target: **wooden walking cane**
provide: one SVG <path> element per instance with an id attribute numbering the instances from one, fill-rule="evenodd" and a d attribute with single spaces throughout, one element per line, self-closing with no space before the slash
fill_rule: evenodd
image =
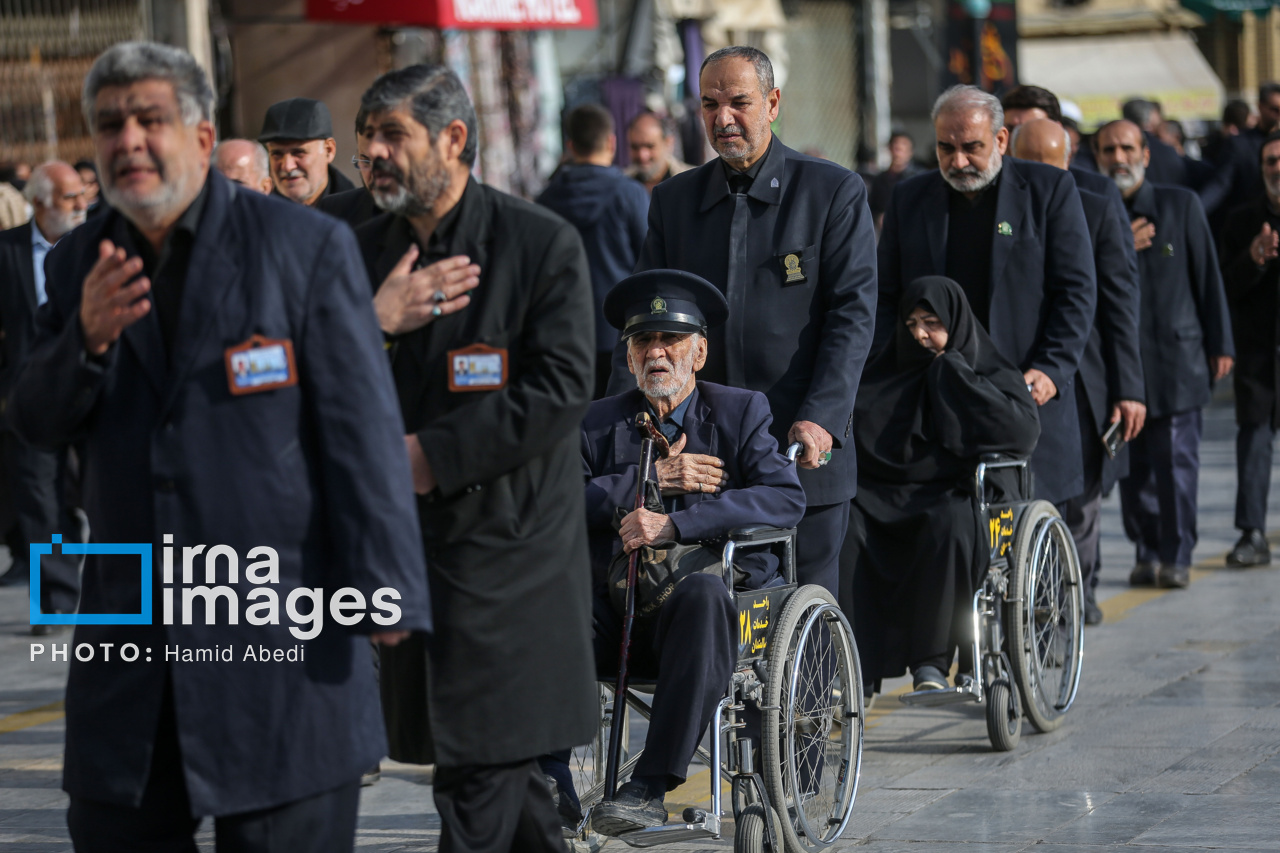
<path id="1" fill-rule="evenodd" d="M 629 556 L 619 662 L 604 789 L 604 800 L 614 800 L 616 795 L 622 744 L 621 740 L 626 706 L 626 694 L 629 672 L 629 655 L 635 611 L 635 603 L 640 549 L 636 548 Z M 663 459 L 669 455 L 669 444 L 647 413 L 642 412 L 636 416 L 635 425 L 642 436 L 641 451 L 636 493 L 633 509 L 640 509 L 645 505 L 646 485 L 651 476 L 655 452 Z"/>

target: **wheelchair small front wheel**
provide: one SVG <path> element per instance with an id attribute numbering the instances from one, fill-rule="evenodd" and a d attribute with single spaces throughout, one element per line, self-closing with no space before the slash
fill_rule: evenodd
<path id="1" fill-rule="evenodd" d="M 849 821 L 859 779 L 865 725 L 861 671 L 856 647 L 848 622 L 829 592 L 818 585 L 801 586 L 786 600 L 769 636 L 767 677 L 763 692 L 762 761 L 766 793 L 783 826 L 782 843 L 788 853 L 815 853 L 838 841 Z"/>
<path id="2" fill-rule="evenodd" d="M 1021 715 L 1016 694 L 1008 680 L 1002 678 L 993 682 L 988 691 L 986 709 L 986 719 L 989 738 L 995 751 L 1012 751 L 1020 741 Z"/>
<path id="3" fill-rule="evenodd" d="M 1074 700 L 1082 673 L 1084 605 L 1080 567 L 1074 541 L 1055 507 L 1046 501 L 1034 501 L 1024 511 L 1017 527 L 1010 559 L 1009 600 L 1004 607 L 1010 663 L 1026 716 L 1040 732 L 1057 730 Z"/>

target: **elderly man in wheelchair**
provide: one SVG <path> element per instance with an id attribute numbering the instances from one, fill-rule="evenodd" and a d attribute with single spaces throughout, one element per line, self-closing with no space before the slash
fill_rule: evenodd
<path id="1" fill-rule="evenodd" d="M 706 328 L 722 323 L 728 314 L 724 296 L 704 279 L 678 270 L 653 270 L 624 279 L 606 296 L 605 317 L 622 332 L 638 389 L 593 403 L 582 424 L 586 504 L 595 572 L 594 636 L 598 670 L 604 679 L 618 674 L 625 576 L 618 578 L 632 551 L 640 550 L 640 574 L 629 660 L 632 673 L 656 681 L 644 753 L 616 797 L 594 807 L 591 826 L 601 835 L 614 836 L 666 823 L 665 795 L 683 782 L 699 742 L 731 682 L 738 653 L 736 604 L 721 574 L 721 549 L 731 530 L 753 524 L 792 529 L 802 516 L 806 502 L 793 465 L 781 453 L 769 429 L 772 419 L 766 399 L 759 393 L 694 380 L 707 357 Z M 638 413 L 647 413 L 670 446 L 669 455 L 656 463 L 644 506 L 635 508 L 642 437 L 635 426 Z M 544 771 L 555 780 L 563 822 L 570 833 L 582 820 L 565 755 L 544 757 Z M 769 554 L 755 554 L 734 564 L 735 585 L 752 590 L 779 584 L 778 561 Z"/>

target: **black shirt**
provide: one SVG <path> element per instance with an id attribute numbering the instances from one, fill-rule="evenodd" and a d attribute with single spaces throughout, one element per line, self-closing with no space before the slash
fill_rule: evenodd
<path id="1" fill-rule="evenodd" d="M 179 218 L 165 239 L 158 255 L 152 245 L 132 223 L 126 220 L 129 235 L 143 263 L 143 274 L 150 279 L 152 304 L 156 311 L 166 352 L 171 355 L 178 326 L 187 271 L 199 224 L 208 196 L 208 178 L 196 198 Z"/>
<path id="2" fill-rule="evenodd" d="M 431 264 L 452 256 L 450 251 L 460 212 L 465 203 L 470 184 L 468 183 L 458 201 L 437 223 L 425 247 L 421 246 L 416 230 L 413 231 L 415 244 L 419 245 L 420 253 L 414 269 L 420 269 Z"/>
<path id="3" fill-rule="evenodd" d="M 989 313 L 991 258 L 991 247 L 996 234 L 995 219 L 999 177 L 972 200 L 952 188 L 948 187 L 949 213 L 946 255 L 946 275 L 961 286 L 975 316 L 985 330 L 989 325 Z"/>
<path id="4" fill-rule="evenodd" d="M 735 170 L 721 157 L 721 163 L 726 175 L 729 185 L 730 192 L 736 194 L 744 194 L 748 192 L 757 177 L 771 150 L 775 138 L 771 133 L 770 143 L 764 154 L 750 167 L 744 171 Z"/>

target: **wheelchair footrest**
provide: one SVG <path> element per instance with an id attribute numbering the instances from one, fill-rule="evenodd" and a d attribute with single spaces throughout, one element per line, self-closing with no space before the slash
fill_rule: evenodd
<path id="1" fill-rule="evenodd" d="M 933 707 L 979 701 L 980 697 L 978 690 L 973 686 L 964 686 L 939 689 L 914 691 L 898 697 L 902 703 L 913 706 Z"/>
<path id="2" fill-rule="evenodd" d="M 618 839 L 635 848 L 648 848 L 668 844 L 720 837 L 721 821 L 718 816 L 702 812 L 699 820 L 695 822 L 670 823 L 665 825 L 638 830 L 617 836 Z"/>

